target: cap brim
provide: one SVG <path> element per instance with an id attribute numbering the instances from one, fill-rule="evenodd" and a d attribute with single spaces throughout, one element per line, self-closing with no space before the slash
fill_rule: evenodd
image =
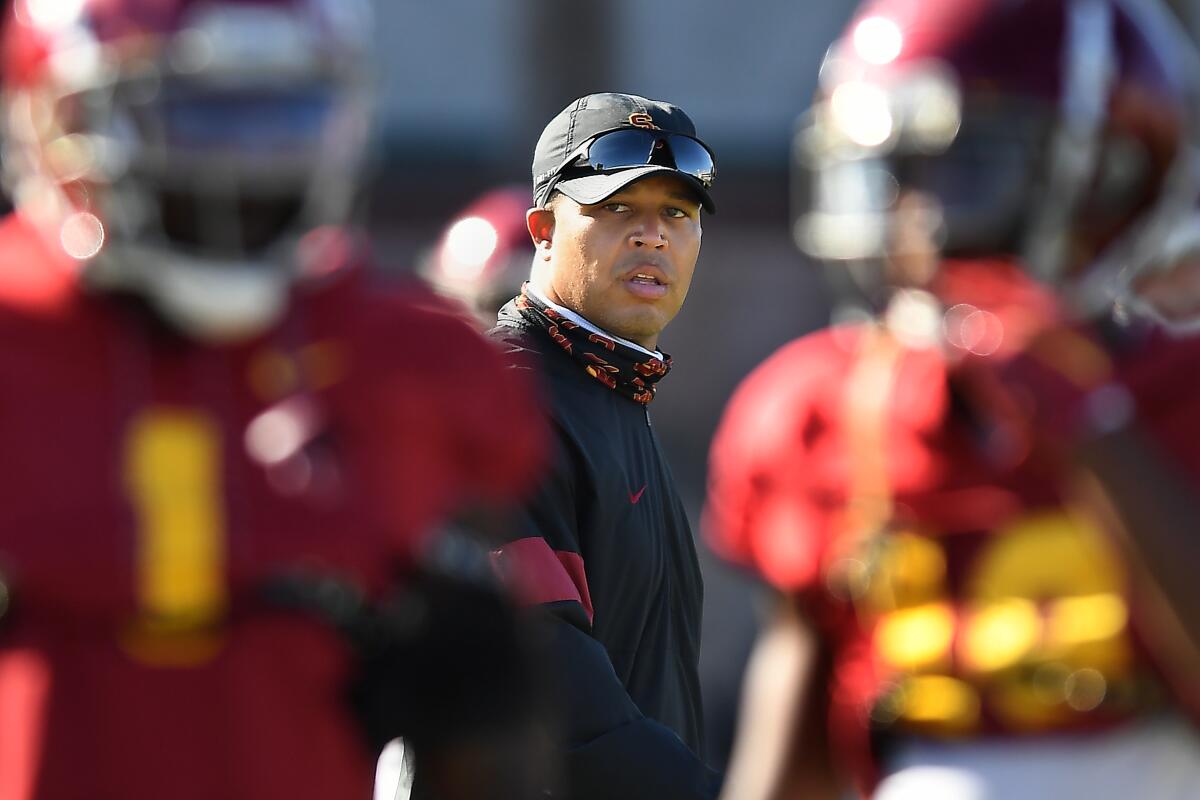
<path id="1" fill-rule="evenodd" d="M 657 165 L 646 165 L 608 173 L 581 176 L 556 183 L 553 188 L 580 204 L 589 205 L 599 203 L 634 182 L 651 175 L 664 173 L 674 175 L 685 181 L 695 192 L 704 210 L 711 214 L 716 213 L 715 206 L 707 190 L 699 180 L 688 174 L 667 166 Z"/>

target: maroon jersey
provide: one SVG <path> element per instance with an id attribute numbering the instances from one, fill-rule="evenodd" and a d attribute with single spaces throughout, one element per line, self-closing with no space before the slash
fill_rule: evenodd
<path id="1" fill-rule="evenodd" d="M 300 614 L 270 608 L 259 599 L 262 583 L 287 568 L 336 577 L 377 595 L 402 575 L 424 537 L 453 509 L 468 500 L 504 498 L 528 482 L 540 457 L 541 425 L 524 387 L 466 322 L 424 290 L 368 288 L 362 269 L 333 269 L 299 287 L 287 319 L 269 334 L 237 346 L 206 346 L 176 338 L 135 307 L 80 291 L 71 265 L 57 260 L 27 225 L 14 216 L 0 226 L 0 494 L 0 562 L 9 613 L 0 617 L 0 798 L 369 798 L 375 764 L 343 702 L 353 655 L 333 631 Z"/>
<path id="2" fill-rule="evenodd" d="M 727 411 L 713 448 L 706 525 L 714 549 L 800 599 L 832 648 L 834 673 L 830 688 L 830 733 L 836 751 L 864 787 L 875 779 L 875 745 L 892 735 L 948 737 L 1032 734 L 1112 725 L 1156 705 L 1162 684 L 1138 633 L 1137 599 L 1131 598 L 1121 560 L 1103 534 L 1065 503 L 1064 465 L 1052 451 L 1038 446 L 1012 409 L 1020 398 L 1007 397 L 1000 377 L 978 363 L 956 366 L 938 348 L 908 348 L 875 328 L 862 327 L 821 331 L 788 345 L 759 367 L 740 387 Z M 1137 397 L 1140 419 L 1200 481 L 1200 419 L 1191 411 L 1200 397 L 1200 380 L 1179 368 L 1200 358 L 1199 340 L 1137 342 L 1121 355 L 1114 369 Z M 1006 296 L 1001 285 L 987 286 L 981 296 L 1001 301 L 976 307 L 998 331 L 1019 332 L 1038 314 L 1052 314 L 1052 304 L 1015 280 Z"/>

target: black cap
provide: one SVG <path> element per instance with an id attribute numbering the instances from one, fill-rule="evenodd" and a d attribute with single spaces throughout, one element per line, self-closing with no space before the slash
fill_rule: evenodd
<path id="1" fill-rule="evenodd" d="M 555 172 L 572 152 L 584 142 L 601 134 L 625 128 L 654 128 L 666 133 L 680 133 L 696 138 L 695 124 L 681 108 L 668 103 L 622 93 L 595 93 L 576 99 L 549 122 L 537 142 L 532 166 L 534 203 L 543 208 L 553 190 L 558 190 L 580 204 L 588 205 L 600 202 L 634 181 L 651 174 L 667 172 L 680 176 L 695 189 L 704 209 L 715 214 L 715 206 L 706 188 L 697 178 L 668 166 L 650 164 L 559 180 Z"/>

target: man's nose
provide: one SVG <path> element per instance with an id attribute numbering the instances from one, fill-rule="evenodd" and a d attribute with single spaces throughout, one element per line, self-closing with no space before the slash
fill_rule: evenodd
<path id="1" fill-rule="evenodd" d="M 641 218 L 630 237 L 632 244 L 636 247 L 651 247 L 659 250 L 666 249 L 668 245 L 664 222 L 656 215 Z"/>

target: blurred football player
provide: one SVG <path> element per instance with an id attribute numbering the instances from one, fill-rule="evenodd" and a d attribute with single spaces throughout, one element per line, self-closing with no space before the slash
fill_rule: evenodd
<path id="1" fill-rule="evenodd" d="M 16 0 L 3 40 L 5 167 L 17 210 L 0 223 L 0 433 L 4 445 L 0 507 L 0 798 L 366 798 L 380 744 L 403 733 L 416 747 L 418 781 L 439 798 L 530 797 L 536 763 L 527 760 L 531 673 L 507 612 L 483 578 L 490 569 L 465 541 L 434 532 L 467 502 L 502 502 L 534 477 L 543 432 L 527 391 L 459 314 L 422 288 L 377 286 L 352 217 L 370 119 L 365 8 L 347 0 Z"/>
<path id="2" fill-rule="evenodd" d="M 794 230 L 802 248 L 831 264 L 859 317 L 789 344 L 756 370 L 735 394 L 713 446 L 706 522 L 716 550 L 756 570 L 780 591 L 780 601 L 749 668 L 743 720 L 725 797 L 837 797 L 852 783 L 862 795 L 884 798 L 1180 798 L 1200 795 L 1200 740 L 1187 718 L 1197 719 L 1195 590 L 1178 560 L 1195 564 L 1191 530 L 1199 471 L 1200 339 L 1170 338 L 1145 320 L 1114 324 L 1112 305 L 1140 306 L 1167 235 L 1179 231 L 1194 202 L 1190 69 L 1180 38 L 1154 7 L 1105 0 L 879 0 L 865 4 L 825 61 L 818 100 L 793 149 L 807 198 Z"/>
<path id="3" fill-rule="evenodd" d="M 420 274 L 438 293 L 465 303 L 485 327 L 492 327 L 500 308 L 521 291 L 522 284 L 529 278 L 529 266 L 534 254 L 525 219 L 528 203 L 528 189 L 523 186 L 507 186 L 488 190 L 457 213 L 441 235 L 435 248 L 421 261 Z"/>

